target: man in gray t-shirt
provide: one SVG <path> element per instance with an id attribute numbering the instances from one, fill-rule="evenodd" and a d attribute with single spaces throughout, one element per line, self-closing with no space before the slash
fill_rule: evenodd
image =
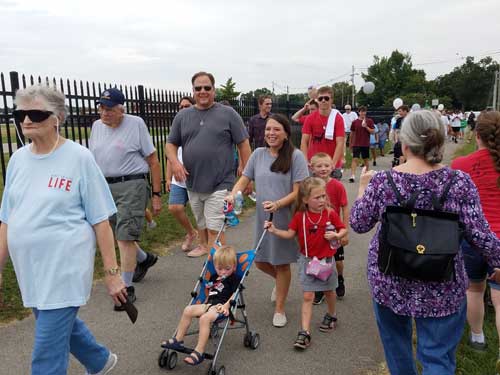
<path id="1" fill-rule="evenodd" d="M 100 119 L 94 122 L 89 142 L 89 147 L 108 182 L 114 200 L 117 207 L 117 212 L 110 220 L 120 250 L 122 275 L 130 300 L 135 301 L 135 290 L 131 283 L 141 281 L 149 268 L 156 263 L 157 259 L 155 255 L 143 251 L 137 243 L 141 233 L 144 222 L 145 211 L 150 195 L 150 190 L 146 175 L 151 172 L 152 187 L 153 193 L 152 204 L 153 214 L 157 215 L 161 209 L 161 172 L 157 154 L 146 125 L 140 117 L 125 114 L 123 105 L 125 100 L 123 93 L 117 89 L 111 88 L 102 93 L 98 102 Z M 124 306 L 115 306 L 116 311 L 124 310 Z"/>
<path id="2" fill-rule="evenodd" d="M 186 182 L 191 207 L 200 231 L 200 245 L 187 254 L 192 257 L 205 255 L 214 242 L 218 231 L 222 225 L 224 218 L 222 211 L 227 189 L 231 189 L 235 181 L 233 148 L 235 144 L 239 151 L 243 169 L 246 164 L 251 152 L 247 134 L 243 121 L 236 111 L 230 107 L 215 103 L 215 81 L 212 74 L 200 71 L 193 76 L 192 81 L 195 105 L 178 113 L 174 120 L 166 146 L 167 156 L 172 164 L 172 170 L 176 180 Z M 183 165 L 177 158 L 177 149 L 182 146 Z"/>

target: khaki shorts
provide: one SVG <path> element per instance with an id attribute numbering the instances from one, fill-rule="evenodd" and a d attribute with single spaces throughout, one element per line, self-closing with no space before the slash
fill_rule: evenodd
<path id="1" fill-rule="evenodd" d="M 145 180 L 133 180 L 109 184 L 110 189 L 118 212 L 109 219 L 114 232 L 116 240 L 127 241 L 139 241 L 144 224 L 145 216 L 145 212 L 150 194 L 150 189 L 147 181 Z"/>
<path id="2" fill-rule="evenodd" d="M 228 193 L 227 190 L 221 190 L 210 194 L 208 193 L 199 193 L 187 190 L 191 207 L 198 229 L 208 229 L 214 231 L 219 231 L 223 224 L 225 216 L 223 212 L 224 203 L 224 199 Z"/>

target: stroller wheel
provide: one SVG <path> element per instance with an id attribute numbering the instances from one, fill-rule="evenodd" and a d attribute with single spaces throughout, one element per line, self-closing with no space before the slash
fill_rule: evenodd
<path id="1" fill-rule="evenodd" d="M 167 365 L 168 350 L 162 350 L 162 351 L 159 356 L 158 360 L 158 364 L 160 368 L 165 368 Z"/>
<path id="2" fill-rule="evenodd" d="M 173 351 L 172 351 L 167 354 L 167 361 L 166 365 L 167 369 L 171 370 L 175 368 L 177 363 L 178 356 L 177 352 Z"/>
<path id="3" fill-rule="evenodd" d="M 257 349 L 260 343 L 260 335 L 257 333 L 253 333 L 251 338 L 250 347 L 255 350 L 256 349 Z"/>
<path id="4" fill-rule="evenodd" d="M 218 375 L 225 375 L 225 368 L 226 367 L 222 366 L 218 369 L 217 374 Z"/>
<path id="5" fill-rule="evenodd" d="M 252 332 L 245 333 L 243 343 L 246 348 L 247 346 L 247 348 L 251 346 L 251 344 Z"/>

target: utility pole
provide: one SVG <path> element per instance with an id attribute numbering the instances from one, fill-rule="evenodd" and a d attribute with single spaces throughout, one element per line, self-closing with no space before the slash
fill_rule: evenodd
<path id="1" fill-rule="evenodd" d="M 276 82 L 272 81 L 272 94 L 274 97 L 275 93 L 275 83 Z"/>
<path id="2" fill-rule="evenodd" d="M 353 64 L 352 69 L 351 79 L 352 87 L 352 101 L 351 105 L 353 109 L 355 106 L 355 82 L 354 84 L 355 68 Z"/>
<path id="3" fill-rule="evenodd" d="M 500 100 L 500 71 L 496 71 L 498 72 L 495 72 L 495 76 L 493 92 L 493 99 L 492 106 L 493 110 L 494 110 L 498 111 L 500 106 L 499 104 Z"/>
<path id="4" fill-rule="evenodd" d="M 287 90 L 287 103 L 289 100 L 289 88 L 288 84 L 286 88 Z"/>

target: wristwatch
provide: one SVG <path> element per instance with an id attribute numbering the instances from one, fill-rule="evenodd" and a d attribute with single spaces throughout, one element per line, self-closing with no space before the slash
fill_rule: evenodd
<path id="1" fill-rule="evenodd" d="M 109 268 L 111 269 L 104 270 L 104 274 L 108 276 L 120 275 L 120 269 L 119 267 L 115 267 L 113 268 Z"/>
<path id="2" fill-rule="evenodd" d="M 162 196 L 162 193 L 160 192 L 154 192 L 153 190 L 152 195 L 160 197 Z"/>

